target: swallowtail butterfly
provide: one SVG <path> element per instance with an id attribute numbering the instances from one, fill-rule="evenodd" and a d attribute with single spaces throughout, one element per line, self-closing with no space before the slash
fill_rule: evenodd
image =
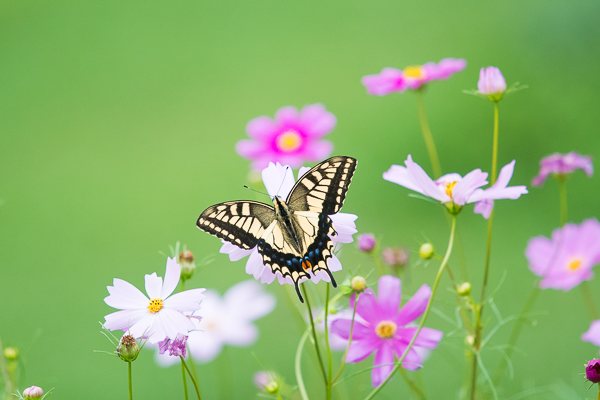
<path id="1" fill-rule="evenodd" d="M 216 204 L 205 209 L 197 220 L 197 227 L 207 232 L 246 250 L 257 248 L 265 265 L 269 266 L 273 272 L 292 279 L 301 302 L 303 301 L 299 288 L 299 280 L 321 270 L 328 274 L 334 287 L 337 283 L 327 265 L 327 260 L 332 257 L 334 245 L 330 237 L 336 234 L 329 216 L 340 211 L 358 161 L 352 157 L 334 156 L 318 164 L 299 178 L 285 200 L 278 196 L 273 197 L 273 206 L 253 201 L 232 201 Z"/>

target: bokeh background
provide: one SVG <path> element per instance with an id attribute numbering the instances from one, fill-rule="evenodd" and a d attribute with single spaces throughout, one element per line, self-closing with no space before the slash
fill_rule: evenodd
<path id="1" fill-rule="evenodd" d="M 109 399 L 126 397 L 126 363 L 93 350 L 112 350 L 99 331 L 99 322 L 111 309 L 103 303 L 107 285 L 117 276 L 141 286 L 144 273 L 163 272 L 166 252 L 177 240 L 187 244 L 197 257 L 215 260 L 199 270 L 190 285 L 221 290 L 247 278 L 243 265 L 218 254 L 219 241 L 195 229 L 195 218 L 208 204 L 251 195 L 242 188 L 248 177 L 249 163 L 234 152 L 235 142 L 245 137 L 245 123 L 257 115 L 271 115 L 281 106 L 322 102 L 339 120 L 331 137 L 337 154 L 354 155 L 360 164 L 344 210 L 358 214 L 358 230 L 377 233 L 385 245 L 404 245 L 414 251 L 425 238 L 442 250 L 447 240 L 447 221 L 436 207 L 408 196 L 407 191 L 382 180 L 381 174 L 390 164 L 403 162 L 408 153 L 428 167 L 416 116 L 415 98 L 410 93 L 379 98 L 366 95 L 359 78 L 387 66 L 402 66 L 450 57 L 467 58 L 468 68 L 447 81 L 432 84 L 425 100 L 445 171 L 465 172 L 477 167 L 489 169 L 491 146 L 491 105 L 461 91 L 475 88 L 480 66 L 499 65 L 509 82 L 520 82 L 530 86 L 502 102 L 500 162 L 517 161 L 514 183 L 528 184 L 537 172 L 539 158 L 551 152 L 576 150 L 599 159 L 598 125 L 600 5 L 597 1 L 534 0 L 526 2 L 462 1 L 251 1 L 125 1 L 5 0 L 0 3 L 0 314 L 0 338 L 21 350 L 24 370 L 20 388 L 33 384 L 54 389 L 53 399 Z M 583 377 L 583 363 L 599 351 L 579 338 L 591 322 L 578 290 L 566 293 L 546 290 L 535 307 L 535 322 L 522 336 L 515 359 L 515 378 L 506 380 L 499 398 L 576 399 L 596 396 Z M 505 317 L 517 314 L 534 281 L 523 254 L 530 236 L 550 233 L 558 224 L 558 194 L 554 181 L 520 199 L 498 203 L 492 266 L 494 300 Z M 293 384 L 293 356 L 300 333 L 280 286 L 267 288 L 280 299 L 276 310 L 258 323 L 262 334 L 253 349 L 230 348 L 211 364 L 198 366 L 206 398 L 254 398 L 253 372 L 264 367 L 272 368 Z M 450 334 L 418 375 L 431 399 L 456 398 L 467 373 L 462 336 Z M 149 352 L 135 363 L 135 390 L 138 398 L 180 398 L 179 368 L 158 368 Z M 475 289 L 479 290 L 485 235 L 485 221 L 467 209 L 458 220 L 464 251 L 451 262 L 467 264 Z M 569 182 L 570 220 L 577 222 L 600 213 L 598 178 L 577 174 Z M 452 327 L 440 313 L 452 317 L 454 302 L 446 279 L 438 309 L 427 325 L 450 331 Z M 413 252 L 408 288 L 430 281 L 437 266 L 418 264 Z M 341 257 L 347 269 L 369 271 L 373 263 L 349 244 Z M 319 398 L 320 383 L 315 364 L 310 364 L 313 348 L 307 347 L 305 370 L 313 398 Z M 407 398 L 409 391 L 399 378 L 383 392 L 381 398 Z M 357 398 L 369 388 L 369 373 L 353 379 L 347 389 Z M 489 349 L 483 358 L 493 369 L 501 354 Z M 499 329 L 493 345 L 505 344 L 510 325 Z M 488 313 L 486 331 L 498 322 Z M 591 281 L 598 302 L 600 282 Z"/>

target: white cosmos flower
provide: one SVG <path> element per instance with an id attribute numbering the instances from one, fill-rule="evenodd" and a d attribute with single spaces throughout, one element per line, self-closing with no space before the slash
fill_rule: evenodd
<path id="1" fill-rule="evenodd" d="M 164 280 L 155 273 L 145 276 L 145 285 L 146 295 L 130 283 L 120 279 L 113 279 L 113 286 L 107 286 L 110 295 L 103 300 L 110 306 L 121 310 L 105 316 L 104 328 L 111 330 L 127 331 L 136 338 L 145 338 L 151 343 L 156 343 L 168 337 L 174 339 L 180 334 L 186 334 L 195 327 L 193 323 L 183 314 L 198 310 L 203 299 L 205 289 L 191 289 L 172 295 L 179 282 L 181 269 L 179 265 L 174 258 L 168 258 Z"/>
<path id="2" fill-rule="evenodd" d="M 211 361 L 218 356 L 224 346 L 229 345 L 239 347 L 245 347 L 254 343 L 258 337 L 258 331 L 252 322 L 266 315 L 272 311 L 275 305 L 275 298 L 264 290 L 256 281 L 250 280 L 239 283 L 228 289 L 224 296 L 220 296 L 216 291 L 208 290 L 199 310 L 194 313 L 192 320 L 196 327 L 194 331 L 189 332 L 187 342 L 189 353 L 194 360 L 205 363 Z M 171 357 L 165 354 L 161 355 L 157 352 L 157 361 L 164 367 L 180 361 L 175 357 Z"/>

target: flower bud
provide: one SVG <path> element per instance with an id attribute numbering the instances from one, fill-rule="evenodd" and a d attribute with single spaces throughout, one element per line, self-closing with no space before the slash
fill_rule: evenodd
<path id="1" fill-rule="evenodd" d="M 432 258 L 433 257 L 435 253 L 434 248 L 432 244 L 428 242 L 426 242 L 421 245 L 419 249 L 419 257 L 424 260 L 428 260 Z"/>
<path id="2" fill-rule="evenodd" d="M 507 87 L 506 82 L 501 72 L 498 68 L 492 66 L 480 69 L 480 75 L 478 83 L 478 91 L 480 94 L 488 96 L 489 99 L 496 102 L 502 99 Z"/>
<path id="3" fill-rule="evenodd" d="M 464 297 L 470 295 L 472 287 L 472 285 L 468 282 L 464 282 L 460 284 L 459 284 L 456 289 L 458 294 Z"/>
<path id="4" fill-rule="evenodd" d="M 402 267 L 408 264 L 409 258 L 409 254 L 406 249 L 399 247 L 397 248 L 387 248 L 382 251 L 382 256 L 384 263 L 391 267 Z"/>
<path id="5" fill-rule="evenodd" d="M 256 386 L 260 391 L 265 392 L 271 394 L 275 394 L 280 390 L 280 386 L 277 380 L 277 376 L 273 372 L 265 371 L 258 371 L 254 376 L 254 382 Z"/>
<path id="6" fill-rule="evenodd" d="M 6 347 L 3 354 L 5 359 L 8 361 L 15 361 L 18 359 L 19 353 L 18 349 L 13 347 Z"/>
<path id="7" fill-rule="evenodd" d="M 587 380 L 594 383 L 599 383 L 600 381 L 600 359 L 591 359 L 586 365 L 585 372 Z"/>
<path id="8" fill-rule="evenodd" d="M 44 393 L 43 389 L 37 386 L 31 386 L 25 389 L 24 388 L 22 395 L 23 395 L 23 399 L 26 400 L 40 399 L 43 397 Z"/>
<path id="9" fill-rule="evenodd" d="M 192 252 L 186 249 L 180 253 L 178 259 L 179 259 L 179 263 L 181 267 L 181 278 L 183 282 L 191 278 L 196 268 L 195 260 Z"/>
<path id="10" fill-rule="evenodd" d="M 361 234 L 358 238 L 358 247 L 360 251 L 369 253 L 373 251 L 375 249 L 376 245 L 376 239 L 374 235 L 369 233 L 365 233 L 367 234 Z"/>
<path id="11" fill-rule="evenodd" d="M 124 361 L 128 362 L 132 362 L 136 360 L 139 354 L 141 349 L 134 337 L 128 334 L 122 335 L 122 337 L 117 348 L 117 355 Z"/>
<path id="12" fill-rule="evenodd" d="M 354 292 L 360 293 L 364 291 L 367 287 L 367 283 L 365 278 L 361 276 L 354 276 L 351 281 L 351 287 Z"/>

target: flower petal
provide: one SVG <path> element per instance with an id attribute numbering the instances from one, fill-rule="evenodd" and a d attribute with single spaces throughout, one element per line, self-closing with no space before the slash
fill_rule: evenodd
<path id="1" fill-rule="evenodd" d="M 148 304 L 149 300 L 141 291 L 131 284 L 121 279 L 115 278 L 113 281 L 113 286 L 108 286 L 109 295 L 104 299 L 105 303 L 114 308 L 121 309 L 136 309 L 145 308 Z"/>
<path id="2" fill-rule="evenodd" d="M 161 297 L 163 299 L 165 299 L 171 295 L 179 283 L 181 268 L 180 266 L 174 258 L 168 258 L 167 261 L 166 270 L 162 288 Z"/>
<path id="3" fill-rule="evenodd" d="M 162 335 L 162 339 L 158 338 L 159 341 L 164 339 L 166 337 L 173 339 L 175 339 L 179 333 L 185 335 L 190 331 L 194 329 L 194 325 L 189 318 L 188 318 L 181 313 L 172 309 L 164 308 L 158 314 L 158 319 L 157 323 L 162 331 Z"/>
<path id="4" fill-rule="evenodd" d="M 383 275 L 378 282 L 378 302 L 383 318 L 394 318 L 398 312 L 401 299 L 401 283 L 400 279 L 390 275 Z"/>
<path id="5" fill-rule="evenodd" d="M 162 286 L 162 278 L 158 277 L 156 273 L 153 273 L 149 275 L 145 275 L 145 287 L 147 295 L 150 299 L 161 298 Z"/>
<path id="6" fill-rule="evenodd" d="M 250 120 L 246 127 L 246 130 L 249 136 L 259 141 L 263 141 L 272 137 L 276 132 L 276 128 L 274 122 L 271 118 L 264 116 L 260 116 Z"/>
<path id="7" fill-rule="evenodd" d="M 204 295 L 205 289 L 193 289 L 180 292 L 175 294 L 171 296 L 164 301 L 164 308 L 163 310 L 167 308 L 179 311 L 188 311 L 192 312 L 198 310 L 203 299 Z M 182 333 L 187 333 L 185 332 L 179 332 Z"/>
<path id="8" fill-rule="evenodd" d="M 148 315 L 148 311 L 145 309 L 139 309 L 135 310 L 125 310 L 119 311 L 109 314 L 105 316 L 105 321 L 103 325 L 105 329 L 112 330 L 118 330 L 127 331 L 139 321 L 143 319 Z"/>
<path id="9" fill-rule="evenodd" d="M 194 332 L 190 332 L 188 336 L 188 343 L 189 353 L 193 359 L 204 363 L 209 362 L 215 359 L 221 351 L 223 343 L 217 335 L 207 332 L 196 331 Z"/>
<path id="10" fill-rule="evenodd" d="M 449 201 L 448 196 L 441 191 L 435 183 L 421 167 L 413 161 L 410 154 L 405 162 L 405 164 L 413 182 L 421 189 L 424 194 L 437 200 L 441 202 L 445 202 Z"/>
<path id="11" fill-rule="evenodd" d="M 224 296 L 224 300 L 226 308 L 239 319 L 251 321 L 269 314 L 275 308 L 275 298 L 264 290 L 260 284 L 252 280 L 241 282 L 228 289 Z"/>
<path id="12" fill-rule="evenodd" d="M 405 325 L 413 321 L 421 316 L 424 312 L 431 295 L 431 290 L 428 285 L 424 284 L 418 290 L 412 297 L 401 309 L 397 317 L 398 325 Z"/>
<path id="13" fill-rule="evenodd" d="M 353 340 L 346 356 L 346 362 L 353 363 L 357 363 L 362 361 L 375 351 L 376 351 L 378 343 L 375 341 L 368 339 L 364 340 Z"/>
<path id="14" fill-rule="evenodd" d="M 453 198 L 454 202 L 458 205 L 463 205 L 467 203 L 467 202 L 471 202 L 470 198 L 476 189 L 487 184 L 487 174 L 478 169 L 470 172 L 461 180 L 457 183 L 453 190 Z"/>
<path id="15" fill-rule="evenodd" d="M 383 342 L 383 345 L 380 346 L 376 353 L 374 361 L 374 367 L 375 367 L 372 371 L 372 383 L 373 387 L 379 386 L 391 373 L 394 367 L 394 350 L 390 342 Z"/>
<path id="16" fill-rule="evenodd" d="M 583 334 L 581 338 L 582 340 L 593 344 L 596 346 L 600 346 L 600 320 L 596 320 L 591 322 L 591 324 L 588 330 Z"/>
<path id="17" fill-rule="evenodd" d="M 251 275 L 260 282 L 269 284 L 273 282 L 275 278 L 275 274 L 271 270 L 270 268 L 264 265 L 262 257 L 256 248 L 250 255 L 247 261 L 246 266 L 246 273 Z"/>
<path id="18" fill-rule="evenodd" d="M 234 245 L 230 242 L 222 241 L 222 245 L 219 252 L 223 254 L 228 254 L 230 261 L 234 262 L 239 260 L 250 255 L 254 250 L 254 248 L 246 250 Z"/>
<path id="19" fill-rule="evenodd" d="M 408 171 L 407 167 L 396 165 L 392 165 L 388 170 L 384 172 L 383 177 L 386 180 L 400 185 L 416 192 L 423 194 L 425 194 L 421 188 L 412 180 L 412 176 Z"/>
<path id="20" fill-rule="evenodd" d="M 360 322 L 355 319 L 354 323 L 354 327 L 352 329 L 352 319 L 337 319 L 331 323 L 331 332 L 345 340 L 349 340 L 351 328 L 353 340 L 359 340 L 370 337 L 372 333 L 372 329 L 366 326 Z"/>
<path id="21" fill-rule="evenodd" d="M 262 170 L 262 178 L 268 194 L 272 197 L 278 196 L 285 199 L 294 185 L 295 181 L 294 174 L 292 168 L 288 166 L 284 166 L 278 163 L 269 163 L 268 167 Z"/>

